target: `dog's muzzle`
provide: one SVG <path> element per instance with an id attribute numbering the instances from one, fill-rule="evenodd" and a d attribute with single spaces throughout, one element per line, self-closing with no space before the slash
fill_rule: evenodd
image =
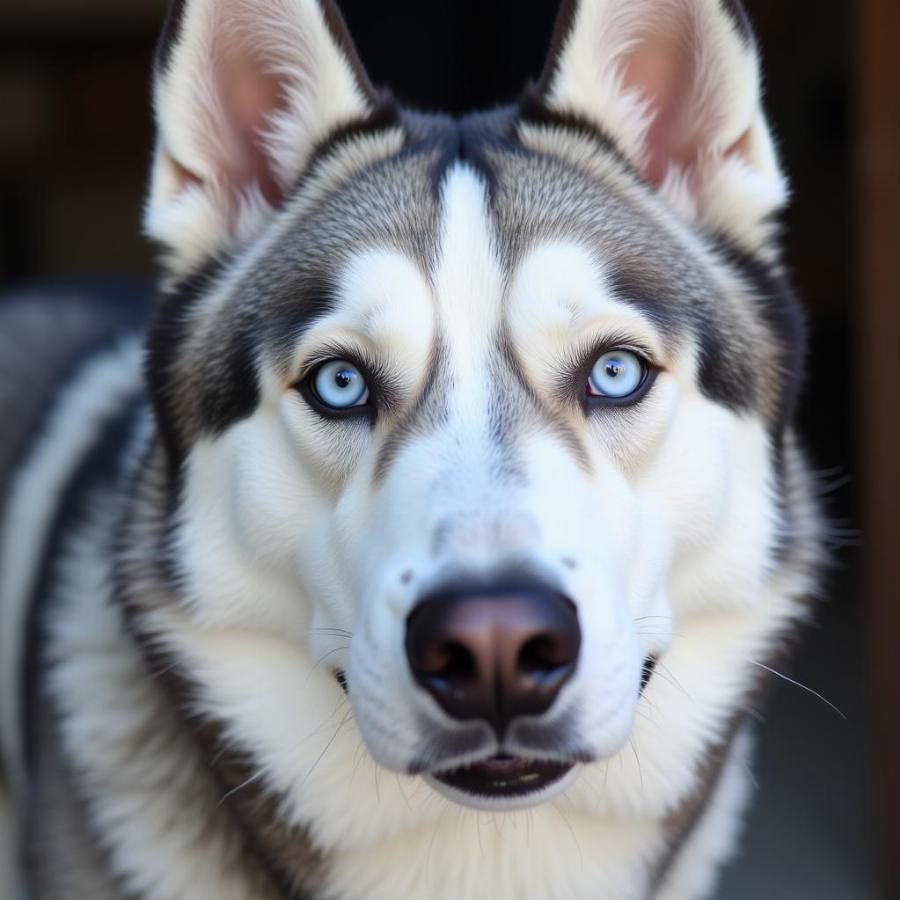
<path id="1" fill-rule="evenodd" d="M 581 643 L 581 632 L 575 607 L 565 596 L 541 585 L 496 585 L 488 587 L 448 589 L 429 595 L 417 605 L 407 619 L 406 650 L 410 668 L 418 685 L 452 718 L 462 721 L 481 720 L 489 725 L 501 746 L 511 722 L 519 716 L 538 716 L 548 711 L 575 671 Z M 489 798 L 510 799 L 533 794 L 561 779 L 574 763 L 533 760 L 501 753 L 460 768 L 434 772 L 432 777 L 461 793 Z"/>
<path id="2" fill-rule="evenodd" d="M 432 594 L 417 605 L 407 619 L 406 652 L 415 680 L 450 717 L 460 720 L 481 719 L 489 724 L 501 742 L 511 721 L 518 716 L 535 716 L 546 712 L 575 671 L 582 637 L 574 604 L 557 592 L 539 586 L 520 587 L 497 586 L 489 589 L 455 589 Z"/>

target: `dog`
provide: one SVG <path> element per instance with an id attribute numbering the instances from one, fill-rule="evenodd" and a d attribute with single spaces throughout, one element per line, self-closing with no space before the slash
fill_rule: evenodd
<path id="1" fill-rule="evenodd" d="M 709 896 L 721 865 L 735 849 L 748 792 L 750 709 L 786 639 L 807 616 L 822 553 L 813 479 L 791 424 L 804 355 L 804 322 L 781 265 L 777 219 L 789 195 L 762 107 L 756 41 L 738 0 L 564 0 L 543 72 L 514 105 L 458 118 L 406 110 L 370 83 L 333 0 L 182 0 L 171 6 L 155 64 L 154 106 L 158 129 L 145 226 L 162 251 L 160 288 L 146 329 L 88 303 L 7 302 L 0 321 L 3 517 L 0 578 L 3 770 L 8 854 L 21 860 L 18 889 L 34 900 L 271 900 L 300 897 L 340 900 L 684 900 Z"/>

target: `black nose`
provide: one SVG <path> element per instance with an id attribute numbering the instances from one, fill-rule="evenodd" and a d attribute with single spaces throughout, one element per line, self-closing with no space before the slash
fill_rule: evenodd
<path id="1" fill-rule="evenodd" d="M 489 589 L 442 591 L 426 598 L 417 605 L 407 620 L 406 651 L 414 677 L 450 716 L 459 719 L 485 719 L 502 738 L 508 723 L 516 716 L 541 714 L 549 709 L 561 689 L 574 673 L 582 637 L 574 605 L 560 594 L 544 587 L 498 587 Z"/>

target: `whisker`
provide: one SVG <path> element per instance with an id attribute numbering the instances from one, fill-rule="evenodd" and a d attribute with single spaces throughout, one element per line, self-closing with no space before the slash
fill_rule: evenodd
<path id="1" fill-rule="evenodd" d="M 690 701 L 694 702 L 693 698 L 681 684 L 668 667 L 658 659 L 654 672 L 654 676 L 659 675 L 668 683 L 677 689 Z"/>
<path id="2" fill-rule="evenodd" d="M 310 677 L 321 665 L 328 657 L 336 653 L 345 651 L 349 649 L 349 645 L 340 645 L 326 652 L 321 656 L 319 658 L 311 669 L 308 677 Z"/>
<path id="3" fill-rule="evenodd" d="M 631 747 L 638 769 L 639 773 L 639 778 L 642 790 L 644 789 L 644 782 L 642 772 L 642 768 L 634 741 L 632 737 L 629 737 L 629 743 Z"/>
<path id="4" fill-rule="evenodd" d="M 817 691 L 802 683 L 778 671 L 773 668 L 755 660 L 747 660 L 752 664 L 807 692 L 815 697 L 832 709 L 845 721 L 847 721 L 847 717 L 840 708 Z"/>
<path id="5" fill-rule="evenodd" d="M 406 806 L 408 811 L 412 812 L 412 808 L 410 804 L 410 800 L 402 783 L 402 779 L 400 774 L 396 772 L 395 776 L 397 783 L 398 789 L 403 797 Z"/>
<path id="6" fill-rule="evenodd" d="M 352 709 L 349 709 L 342 720 L 335 729 L 334 733 L 320 753 L 311 767 L 304 777 L 301 783 L 301 787 L 305 784 L 334 742 L 339 733 L 352 717 Z"/>
<path id="7" fill-rule="evenodd" d="M 221 797 L 217 805 L 217 808 L 221 807 L 227 800 L 246 787 L 263 777 L 265 770 L 261 768 L 252 774 L 244 781 L 228 791 Z"/>
<path id="8" fill-rule="evenodd" d="M 353 635 L 351 631 L 344 629 L 328 626 L 330 627 L 318 627 L 310 629 L 310 633 L 320 634 L 332 636 L 339 636 L 352 639 Z"/>
<path id="9" fill-rule="evenodd" d="M 354 755 L 355 756 L 354 767 L 351 776 L 351 785 L 355 779 L 360 766 L 366 755 L 365 750 L 366 748 L 361 737 L 358 742 L 358 745 Z"/>

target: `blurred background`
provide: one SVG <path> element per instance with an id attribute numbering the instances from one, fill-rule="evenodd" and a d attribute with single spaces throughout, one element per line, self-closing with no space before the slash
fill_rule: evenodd
<path id="1" fill-rule="evenodd" d="M 900 897 L 900 680 L 893 662 L 900 633 L 900 546 L 896 551 L 900 414 L 900 276 L 900 5 L 894 0 L 744 0 L 762 46 L 767 86 L 767 106 L 795 192 L 785 223 L 787 258 L 810 320 L 811 358 L 799 425 L 827 491 L 825 498 L 834 528 L 834 559 L 815 624 L 805 632 L 787 674 L 840 708 L 844 719 L 808 690 L 779 679 L 762 711 L 756 772 L 760 790 L 740 856 L 729 868 L 718 896 L 730 900 L 863 900 Z M 150 295 L 154 270 L 153 251 L 140 237 L 140 215 L 152 140 L 148 79 L 153 48 L 166 0 L 0 0 L 0 287 L 85 288 L 126 303 L 141 303 Z M 425 109 L 469 110 L 515 98 L 525 80 L 538 74 L 549 39 L 558 0 L 342 0 L 341 5 L 375 84 L 390 84 L 402 100 Z"/>

